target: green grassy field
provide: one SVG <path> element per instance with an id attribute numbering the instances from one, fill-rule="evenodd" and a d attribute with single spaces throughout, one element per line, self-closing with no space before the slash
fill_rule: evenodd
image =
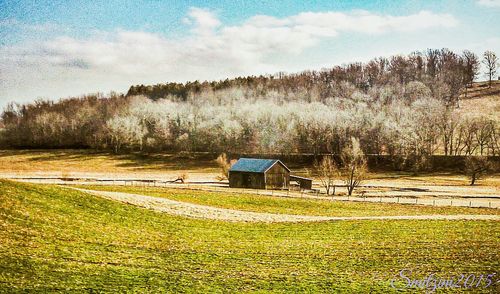
<path id="1" fill-rule="evenodd" d="M 348 202 L 325 200 L 290 198 L 282 198 L 270 196 L 224 192 L 212 192 L 182 189 L 177 189 L 146 187 L 106 186 L 94 186 L 82 185 L 78 188 L 107 191 L 114 191 L 160 197 L 180 201 L 223 208 L 249 211 L 275 213 L 328 216 L 375 216 L 398 215 L 417 215 L 440 214 L 491 214 L 500 215 L 500 209 L 456 207 L 436 207 L 430 206 L 388 203 Z"/>
<path id="2" fill-rule="evenodd" d="M 103 199 L 83 193 L 58 187 L 0 181 L 0 292 L 22 292 L 27 290 L 42 292 L 60 291 L 149 292 L 153 293 L 174 291 L 185 292 L 318 292 L 385 293 L 396 292 L 390 286 L 390 280 L 402 269 L 412 269 L 414 278 L 422 278 L 432 273 L 447 278 L 460 273 L 488 274 L 499 270 L 500 222 L 490 221 L 353 221 L 289 224 L 251 224 L 189 219 L 171 216 Z M 500 284 L 482 290 L 493 293 L 500 291 Z"/>

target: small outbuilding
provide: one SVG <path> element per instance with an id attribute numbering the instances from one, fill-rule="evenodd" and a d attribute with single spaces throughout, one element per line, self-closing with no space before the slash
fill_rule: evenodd
<path id="1" fill-rule="evenodd" d="M 296 182 L 301 190 L 311 190 L 312 188 L 312 179 L 309 178 L 292 175 L 290 175 L 290 181 L 292 182 Z"/>
<path id="2" fill-rule="evenodd" d="M 290 171 L 280 160 L 274 159 L 241 158 L 229 169 L 229 186 L 232 188 L 243 188 L 266 189 L 288 189 L 290 181 Z"/>

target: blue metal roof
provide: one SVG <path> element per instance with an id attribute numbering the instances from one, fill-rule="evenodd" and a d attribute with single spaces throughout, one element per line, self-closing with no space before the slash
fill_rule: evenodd
<path id="1" fill-rule="evenodd" d="M 267 159 L 245 158 L 240 158 L 230 169 L 230 171 L 251 172 L 262 173 L 266 171 L 271 167 L 277 162 L 280 162 L 288 171 L 289 169 L 277 159 Z"/>

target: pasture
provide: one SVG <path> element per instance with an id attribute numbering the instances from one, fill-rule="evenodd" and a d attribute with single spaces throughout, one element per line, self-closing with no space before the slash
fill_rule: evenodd
<path id="1" fill-rule="evenodd" d="M 390 282 L 403 269 L 412 270 L 412 279 L 423 279 L 430 274 L 444 278 L 455 278 L 462 274 L 479 276 L 495 273 L 500 264 L 500 222 L 496 220 L 350 220 L 290 223 L 271 223 L 196 219 L 159 212 L 103 198 L 62 186 L 0 180 L 0 292 L 27 292 L 83 291 L 116 292 L 320 292 L 380 292 L 397 292 Z M 159 154 L 131 154 L 123 155 L 85 150 L 0 150 L 0 176 L 4 178 L 29 177 L 135 179 L 173 180 L 181 173 L 188 174 L 187 183 L 217 183 L 218 168 L 213 160 L 202 156 L 194 158 L 187 155 Z M 66 182 L 72 186 L 99 191 L 122 192 L 155 197 L 195 205 L 246 212 L 327 217 L 364 217 L 441 215 L 500 216 L 499 209 L 456 207 L 442 207 L 389 203 L 376 203 L 281 197 L 242 193 L 221 189 L 216 192 L 172 188 L 93 185 L 82 180 Z M 488 197 L 493 200 L 498 196 L 499 178 L 494 176 L 481 181 L 477 187 L 468 187 L 465 177 L 452 173 L 430 173 L 417 175 L 391 172 L 374 172 L 360 189 L 373 193 L 401 193 L 416 187 L 428 193 L 411 197 L 459 198 L 468 193 L 470 197 Z M 459 292 L 475 291 L 498 292 L 500 284 L 487 285 L 476 279 L 477 289 L 455 288 Z M 292 170 L 305 174 L 307 166 L 292 165 Z M 394 285 L 402 289 L 408 284 L 399 278 Z"/>
<path id="2" fill-rule="evenodd" d="M 411 269 L 415 278 L 424 278 L 430 273 L 443 277 L 473 273 L 477 275 L 495 272 L 499 267 L 500 225 L 499 221 L 349 221 L 283 224 L 239 223 L 192 219 L 172 216 L 104 199 L 62 187 L 0 181 L 0 288 L 4 291 L 15 292 L 30 291 L 49 292 L 53 291 L 156 292 L 164 291 L 199 292 L 241 291 L 246 292 L 294 292 L 298 291 L 319 292 L 395 292 L 389 281 L 402 269 Z M 475 289 L 494 293 L 500 290 L 498 283 L 486 288 Z M 287 204 L 295 211 L 306 212 L 301 204 L 293 202 Z M 349 214 L 350 208 L 338 208 Z M 395 286 L 403 287 L 404 283 L 398 281 Z M 188 196 L 176 196 L 187 201 Z M 392 208 L 379 203 L 387 210 Z M 458 292 L 471 290 L 459 288 Z M 363 207 L 357 207 L 362 214 Z"/>

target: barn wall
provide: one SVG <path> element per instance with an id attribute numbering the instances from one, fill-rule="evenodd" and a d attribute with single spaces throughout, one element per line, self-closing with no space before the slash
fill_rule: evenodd
<path id="1" fill-rule="evenodd" d="M 229 186 L 232 188 L 246 188 L 265 189 L 265 181 L 264 174 L 262 173 L 238 172 L 240 171 L 229 171 Z"/>
<path id="2" fill-rule="evenodd" d="M 269 169 L 266 173 L 266 188 L 271 189 L 288 189 L 289 185 L 290 178 L 290 174 L 288 170 L 279 163 L 277 163 Z"/>

